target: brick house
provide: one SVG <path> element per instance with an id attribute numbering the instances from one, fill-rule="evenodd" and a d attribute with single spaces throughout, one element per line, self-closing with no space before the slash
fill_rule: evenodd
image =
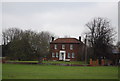
<path id="1" fill-rule="evenodd" d="M 84 45 L 82 41 L 81 42 L 81 37 L 78 38 L 80 39 L 72 38 L 59 38 L 55 40 L 53 39 L 55 38 L 52 38 L 52 42 L 50 42 L 50 56 L 51 60 L 56 60 L 69 61 L 73 61 L 80 60 L 80 56 L 82 55 L 84 47 L 83 49 L 83 45 Z"/>

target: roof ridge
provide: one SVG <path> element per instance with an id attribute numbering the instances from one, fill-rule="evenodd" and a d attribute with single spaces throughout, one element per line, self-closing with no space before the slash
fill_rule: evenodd
<path id="1" fill-rule="evenodd" d="M 82 41 L 80 41 L 76 38 L 58 38 L 53 41 L 50 43 L 80 43 Z"/>

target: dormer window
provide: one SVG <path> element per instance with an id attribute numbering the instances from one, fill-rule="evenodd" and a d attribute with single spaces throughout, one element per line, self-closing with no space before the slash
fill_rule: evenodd
<path id="1" fill-rule="evenodd" d="M 55 49 L 57 49 L 57 45 L 55 43 L 54 48 Z"/>
<path id="2" fill-rule="evenodd" d="M 62 45 L 62 49 L 65 49 L 65 45 L 63 43 Z"/>
<path id="3" fill-rule="evenodd" d="M 73 44 L 70 44 L 70 50 L 73 50 Z"/>

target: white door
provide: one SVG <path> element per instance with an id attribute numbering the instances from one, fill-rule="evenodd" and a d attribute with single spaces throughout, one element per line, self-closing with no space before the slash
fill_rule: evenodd
<path id="1" fill-rule="evenodd" d="M 59 56 L 59 60 L 65 60 L 65 55 L 66 57 L 65 51 L 60 51 Z"/>

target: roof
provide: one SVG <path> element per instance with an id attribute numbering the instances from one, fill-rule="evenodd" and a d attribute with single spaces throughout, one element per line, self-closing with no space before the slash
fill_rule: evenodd
<path id="1" fill-rule="evenodd" d="M 80 43 L 82 42 L 75 38 L 59 38 L 55 40 L 50 43 Z"/>

